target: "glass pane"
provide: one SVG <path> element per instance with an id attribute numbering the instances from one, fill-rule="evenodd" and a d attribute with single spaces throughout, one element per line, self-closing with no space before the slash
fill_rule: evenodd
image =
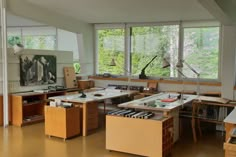
<path id="1" fill-rule="evenodd" d="M 167 26 L 156 26 L 136 27 L 132 27 L 131 30 L 132 35 L 131 38 L 131 58 L 132 70 L 132 74 L 136 75 L 140 74 L 142 69 L 150 62 L 153 57 L 157 55 L 157 58 L 146 68 L 145 72 L 147 76 L 171 77 L 176 77 L 176 71 L 174 70 L 174 66 L 178 58 L 178 56 L 179 26 L 177 25 L 169 25 Z M 163 58 L 166 54 L 170 54 L 170 60 L 171 66 L 172 67 L 163 69 L 162 64 Z"/>
<path id="2" fill-rule="evenodd" d="M 218 77 L 219 54 L 219 27 L 210 27 L 206 28 L 200 27 L 202 28 L 185 28 L 184 31 L 184 52 L 183 56 L 186 63 L 187 63 L 200 74 L 200 78 L 211 79 L 217 79 Z M 189 78 L 195 78 L 198 76 L 194 73 L 184 64 L 183 71 L 184 74 Z"/>
<path id="3" fill-rule="evenodd" d="M 7 39 L 8 47 L 11 47 L 18 43 L 22 43 L 22 41 L 21 36 L 9 36 L 8 34 Z"/>
<path id="4" fill-rule="evenodd" d="M 23 40 L 24 46 L 26 49 L 39 49 L 54 50 L 56 45 L 56 36 L 49 36 L 51 35 L 45 36 L 41 35 L 41 36 L 39 35 L 35 36 L 37 35 L 32 35 L 30 36 L 23 36 Z"/>
<path id="5" fill-rule="evenodd" d="M 99 30 L 97 31 L 98 41 L 97 46 L 98 44 L 98 70 L 99 74 L 109 73 L 112 74 L 116 74 L 121 75 L 119 74 L 124 74 L 125 70 L 124 65 L 124 29 L 105 29 L 103 30 Z M 111 66 L 110 64 L 113 58 L 114 62 L 115 60 L 116 66 Z"/>
<path id="6" fill-rule="evenodd" d="M 7 28 L 7 33 L 8 47 L 12 47 L 14 45 L 18 43 L 22 43 L 21 34 L 21 29 L 19 28 Z"/>
<path id="7" fill-rule="evenodd" d="M 52 27 L 30 27 L 24 28 L 23 26 L 22 31 L 22 33 L 23 43 L 25 47 L 25 48 L 30 49 L 38 49 L 55 50 L 56 48 L 56 28 Z"/>

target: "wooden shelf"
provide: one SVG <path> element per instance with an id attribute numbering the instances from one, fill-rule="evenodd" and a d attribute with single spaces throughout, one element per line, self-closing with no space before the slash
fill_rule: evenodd
<path id="1" fill-rule="evenodd" d="M 128 81 L 128 78 L 127 77 L 123 78 L 119 78 L 107 77 L 94 76 L 90 76 L 87 78 L 91 79 L 102 80 L 108 80 L 121 81 Z"/>
<path id="2" fill-rule="evenodd" d="M 45 102 L 45 101 L 40 100 L 38 101 L 31 102 L 23 103 L 23 106 L 27 106 L 41 104 Z"/>
<path id="3" fill-rule="evenodd" d="M 44 116 L 42 115 L 34 115 L 36 116 L 29 117 L 25 117 L 24 121 L 23 119 L 23 124 L 21 125 L 26 125 L 40 122 L 44 121 Z"/>
<path id="4" fill-rule="evenodd" d="M 35 123 L 44 121 L 44 106 L 48 104 L 47 98 L 50 96 L 54 96 L 63 95 L 67 92 L 63 91 L 51 91 L 53 92 L 44 93 L 30 92 L 20 93 L 16 93 L 11 95 L 12 109 L 12 124 L 17 126 L 21 126 Z"/>
<path id="5" fill-rule="evenodd" d="M 200 120 L 200 121 L 214 123 L 219 124 L 223 124 L 225 122 L 216 120 L 211 119 L 207 119 L 206 117 L 206 119 L 201 117 L 195 117 L 195 118 Z"/>

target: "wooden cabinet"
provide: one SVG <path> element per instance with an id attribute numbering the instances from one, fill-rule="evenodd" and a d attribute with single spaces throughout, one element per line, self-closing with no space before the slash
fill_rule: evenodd
<path id="1" fill-rule="evenodd" d="M 24 93 L 20 93 L 12 94 L 11 97 L 10 102 L 11 100 L 11 108 L 8 110 L 13 112 L 12 113 L 8 115 L 12 115 L 12 124 L 17 126 L 21 126 L 38 122 L 44 121 L 44 106 L 47 105 L 48 105 L 48 98 L 54 96 L 65 95 L 66 93 L 66 91 L 51 91 L 53 92 L 44 93 L 28 92 Z"/>
<path id="2" fill-rule="evenodd" d="M 81 131 L 80 126 L 80 107 L 65 108 L 59 107 L 55 107 L 45 106 L 45 134 L 50 136 L 54 136 L 66 139 L 74 136 L 80 134 Z"/>
<path id="3" fill-rule="evenodd" d="M 225 143 L 224 142 L 225 157 L 236 157 L 236 146 L 235 141 L 236 137 L 234 132 L 233 136 L 232 134 L 233 129 L 236 129 L 236 125 L 233 126 L 235 127 L 231 126 L 228 125 L 226 128 L 226 138 L 228 135 L 228 137 Z M 235 142 L 232 142 L 233 141 Z"/>
<path id="4" fill-rule="evenodd" d="M 229 143 L 229 142 L 228 140 L 225 144 L 224 142 L 225 156 L 226 157 L 236 157 L 236 144 L 233 144 Z"/>
<path id="5" fill-rule="evenodd" d="M 92 80 L 78 80 L 78 88 L 82 90 L 88 89 L 94 87 L 94 81 Z"/>
<path id="6" fill-rule="evenodd" d="M 236 128 L 236 124 L 229 123 L 225 123 L 225 134 L 226 132 L 225 137 L 225 141 L 228 141 L 230 137 L 230 134 L 233 128 Z"/>
<path id="7" fill-rule="evenodd" d="M 134 154 L 145 156 L 156 157 L 164 157 L 170 154 L 173 143 L 173 117 L 158 119 L 160 120 L 150 119 L 142 119 L 123 117 L 110 115 L 106 115 L 106 149 L 124 152 Z"/>
<path id="8" fill-rule="evenodd" d="M 225 128 L 226 134 L 225 138 L 226 138 L 224 145 L 225 155 L 225 157 L 236 157 L 236 107 L 224 120 L 225 124 Z"/>
<path id="9" fill-rule="evenodd" d="M 3 117 L 4 119 L 3 115 L 4 117 L 3 103 L 3 97 L 4 96 L 0 95 L 0 126 L 4 125 L 3 124 Z M 9 95 L 8 100 L 8 116 L 9 124 L 11 124 L 12 120 L 12 115 L 11 104 L 11 100 Z"/>
<path id="10" fill-rule="evenodd" d="M 44 97 L 45 97 L 43 93 L 39 93 L 27 92 L 29 93 L 24 93 L 14 94 L 11 96 L 12 104 L 12 124 L 18 126 L 20 126 L 37 122 L 43 121 L 44 119 L 44 104 L 45 100 Z"/>

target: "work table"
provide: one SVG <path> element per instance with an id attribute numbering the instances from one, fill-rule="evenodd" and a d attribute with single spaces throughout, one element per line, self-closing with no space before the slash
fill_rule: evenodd
<path id="1" fill-rule="evenodd" d="M 224 120 L 225 123 L 229 123 L 236 124 L 236 108 L 233 109 L 233 110 Z"/>
<path id="2" fill-rule="evenodd" d="M 120 107 L 127 108 L 145 109 L 144 110 L 160 111 L 167 112 L 175 109 L 187 103 L 188 103 L 197 98 L 197 95 L 192 95 L 184 94 L 183 99 L 184 100 L 177 100 L 177 98 L 179 94 L 173 93 L 159 93 L 148 97 L 146 97 L 132 101 L 131 101 L 117 105 Z M 174 99 L 173 100 L 173 101 L 170 100 Z"/>
<path id="3" fill-rule="evenodd" d="M 236 124 L 236 108 L 234 108 L 234 109 L 224 120 L 225 123 L 229 123 Z"/>

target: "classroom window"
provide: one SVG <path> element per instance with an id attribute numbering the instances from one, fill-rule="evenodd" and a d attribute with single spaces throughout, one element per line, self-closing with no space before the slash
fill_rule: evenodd
<path id="1" fill-rule="evenodd" d="M 82 35 L 64 30 L 58 29 L 54 27 L 44 26 L 33 26 L 31 27 L 8 27 L 7 30 L 8 37 L 7 38 L 8 42 L 8 46 L 9 48 L 14 46 L 14 45 L 18 43 L 22 43 L 26 49 L 34 49 L 51 50 L 72 51 L 73 53 L 73 64 L 76 73 L 80 73 L 79 52 L 79 48 L 83 47 L 82 40 L 83 42 Z"/>

